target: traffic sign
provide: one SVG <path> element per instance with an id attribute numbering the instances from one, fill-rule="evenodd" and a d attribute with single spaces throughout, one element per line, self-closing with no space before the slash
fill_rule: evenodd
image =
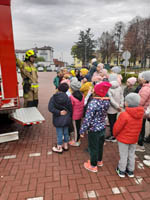
<path id="1" fill-rule="evenodd" d="M 123 59 L 128 60 L 131 56 L 131 54 L 128 50 L 126 51 L 122 54 Z"/>
<path id="2" fill-rule="evenodd" d="M 125 67 L 129 66 L 129 61 L 128 60 L 124 60 L 123 63 L 123 64 Z"/>

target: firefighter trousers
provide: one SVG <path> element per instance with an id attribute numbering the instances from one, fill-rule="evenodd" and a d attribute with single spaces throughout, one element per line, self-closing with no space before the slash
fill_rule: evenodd
<path id="1" fill-rule="evenodd" d="M 38 92 L 39 91 L 35 92 L 31 90 L 30 89 L 28 93 L 24 93 L 24 107 L 38 107 Z"/>

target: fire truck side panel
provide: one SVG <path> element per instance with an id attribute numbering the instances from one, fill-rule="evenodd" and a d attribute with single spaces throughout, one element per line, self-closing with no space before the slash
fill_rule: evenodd
<path id="1" fill-rule="evenodd" d="M 4 96 L 3 98 L 5 99 L 10 98 L 18 98 L 18 87 L 17 82 L 16 63 L 13 38 L 12 24 L 11 15 L 10 4 L 10 0 L 0 0 L 0 63 L 2 79 L 3 88 Z"/>
<path id="2" fill-rule="evenodd" d="M 9 5 L 10 7 L 10 0 L 0 0 L 0 5 Z"/>

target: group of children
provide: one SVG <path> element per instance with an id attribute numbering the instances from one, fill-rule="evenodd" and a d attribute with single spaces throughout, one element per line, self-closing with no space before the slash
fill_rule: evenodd
<path id="1" fill-rule="evenodd" d="M 113 67 L 111 74 L 108 74 L 102 63 L 97 65 L 97 60 L 93 58 L 93 64 L 90 70 L 84 68 L 79 71 L 68 73 L 66 69 L 61 72 L 57 73 L 57 77 L 53 80 L 56 87 L 56 93 L 51 98 L 49 102 L 48 109 L 53 115 L 53 123 L 56 128 L 57 138 L 57 145 L 52 148 L 53 151 L 59 153 L 69 150 L 68 144 L 72 146 L 80 146 L 81 142 L 81 139 L 88 130 L 88 151 L 91 159 L 84 163 L 84 167 L 88 170 L 94 172 L 98 172 L 98 166 L 103 166 L 103 149 L 104 141 L 118 141 L 118 146 L 120 158 L 116 171 L 120 177 L 125 177 L 125 173 L 130 177 L 134 177 L 135 161 L 135 157 L 136 143 L 141 144 L 140 148 L 142 149 L 144 137 L 145 136 L 141 130 L 145 128 L 146 117 L 145 112 L 150 103 L 150 71 L 143 72 L 141 76 L 142 83 L 139 83 L 142 85 L 138 95 L 133 88 L 136 81 L 134 77 L 129 78 L 125 89 L 123 90 L 121 86 L 121 80 L 122 78 L 120 74 L 121 68 L 119 67 Z M 105 137 L 106 121 L 107 116 L 110 124 L 110 136 Z M 72 126 L 74 134 L 72 136 Z M 118 113 L 120 114 L 117 120 Z M 139 140 L 140 136 L 143 139 Z"/>

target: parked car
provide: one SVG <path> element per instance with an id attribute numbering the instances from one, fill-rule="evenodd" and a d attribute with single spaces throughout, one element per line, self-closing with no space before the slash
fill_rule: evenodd
<path id="1" fill-rule="evenodd" d="M 38 72 L 43 72 L 44 71 L 44 67 L 38 67 Z"/>
<path id="2" fill-rule="evenodd" d="M 52 70 L 50 66 L 48 66 L 47 68 L 46 66 L 46 71 L 47 71 L 51 72 Z"/>

